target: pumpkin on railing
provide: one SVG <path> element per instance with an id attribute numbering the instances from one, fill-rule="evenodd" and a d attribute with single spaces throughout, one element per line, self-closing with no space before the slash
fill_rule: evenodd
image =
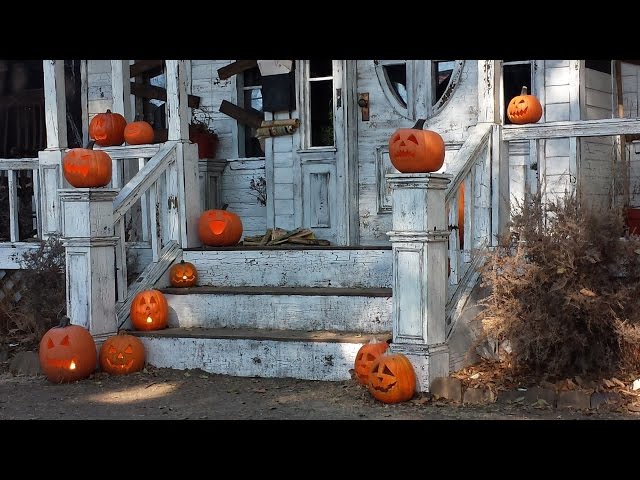
<path id="1" fill-rule="evenodd" d="M 102 147 L 114 146 L 118 146 L 123 144 L 125 140 L 124 135 L 124 131 L 127 124 L 126 120 L 121 114 L 112 112 L 108 109 L 105 113 L 100 113 L 95 115 L 90 122 L 89 127 L 89 137 L 94 140 L 96 144 Z"/>
<path id="2" fill-rule="evenodd" d="M 151 124 L 143 120 L 139 120 L 127 124 L 124 130 L 124 139 L 127 144 L 132 145 L 150 144 L 154 142 L 155 133 Z"/>
<path id="3" fill-rule="evenodd" d="M 392 164 L 400 173 L 428 173 L 437 171 L 443 166 L 445 157 L 445 144 L 443 139 L 437 132 L 423 129 L 425 120 L 420 118 L 412 128 L 401 128 L 396 130 L 389 139 L 389 156 Z"/>
<path id="4" fill-rule="evenodd" d="M 86 148 L 74 148 L 68 151 L 64 156 L 62 160 L 62 170 L 64 178 L 74 187 L 79 188 L 93 188 L 106 186 L 112 180 L 112 160 L 108 153 L 100 150 L 93 150 L 94 141 L 90 141 Z"/>

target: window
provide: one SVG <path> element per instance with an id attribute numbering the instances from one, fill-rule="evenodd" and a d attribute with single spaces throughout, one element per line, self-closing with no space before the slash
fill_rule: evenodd
<path id="1" fill-rule="evenodd" d="M 242 75 L 238 77 L 240 80 L 239 93 L 239 103 L 243 108 L 257 112 L 264 120 L 264 114 L 262 106 L 261 74 L 259 68 L 256 66 L 252 68 L 244 71 Z M 265 154 L 260 141 L 255 137 L 256 133 L 256 129 L 245 125 L 239 124 L 239 133 L 238 152 L 240 157 L 263 157 Z"/>
<path id="2" fill-rule="evenodd" d="M 317 147 L 334 146 L 333 102 L 333 62 L 330 60 L 309 60 L 309 89 L 310 147 Z"/>
<path id="3" fill-rule="evenodd" d="M 512 124 L 508 118 L 507 113 L 507 108 L 511 99 L 521 94 L 522 87 L 526 85 L 529 94 L 533 94 L 532 67 L 532 62 L 529 60 L 503 60 L 503 114 L 504 124 Z"/>

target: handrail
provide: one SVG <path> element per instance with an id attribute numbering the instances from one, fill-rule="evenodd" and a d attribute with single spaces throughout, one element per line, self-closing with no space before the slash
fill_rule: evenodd
<path id="1" fill-rule="evenodd" d="M 505 125 L 502 129 L 502 141 L 525 140 L 530 140 L 554 138 L 606 136 L 628 134 L 640 134 L 640 118 L 613 118 L 611 119 L 549 122 L 538 124 L 514 125 Z"/>
<path id="2" fill-rule="evenodd" d="M 0 170 L 31 170 L 38 169 L 39 163 L 39 158 L 0 158 Z"/>

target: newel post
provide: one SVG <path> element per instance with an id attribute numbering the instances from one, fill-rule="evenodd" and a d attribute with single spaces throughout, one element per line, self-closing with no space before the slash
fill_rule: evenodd
<path id="1" fill-rule="evenodd" d="M 445 203 L 445 193 L 452 176 L 447 174 L 421 173 L 417 174 L 386 174 L 387 183 L 392 190 L 392 231 L 387 233 L 392 243 L 393 257 L 393 295 L 392 299 L 393 341 L 390 347 L 391 352 L 405 354 L 412 363 L 416 374 L 418 391 L 428 392 L 433 378 L 449 375 L 449 351 L 446 342 L 445 314 L 447 275 L 447 240 L 449 235 Z"/>
<path id="2" fill-rule="evenodd" d="M 66 286 L 67 314 L 72 323 L 86 327 L 98 342 L 117 332 L 116 301 L 115 249 L 118 238 L 114 234 L 113 201 L 119 190 L 103 188 L 73 188 L 58 190 L 62 205 L 63 229 L 63 243 L 66 253 Z"/>

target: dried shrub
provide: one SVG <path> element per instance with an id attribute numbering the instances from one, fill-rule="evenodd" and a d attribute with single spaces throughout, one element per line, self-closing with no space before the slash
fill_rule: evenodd
<path id="1" fill-rule="evenodd" d="M 544 204 L 539 194 L 516 206 L 508 235 L 501 239 L 497 247 L 487 253 L 480 270 L 483 285 L 490 287 L 490 293 L 481 303 L 484 308 L 475 320 L 481 325 L 479 341 L 501 346 L 500 358 L 515 371 L 524 371 L 539 378 L 620 374 L 640 369 L 640 237 L 625 234 L 623 209 L 593 210 L 579 204 L 573 195 Z"/>

